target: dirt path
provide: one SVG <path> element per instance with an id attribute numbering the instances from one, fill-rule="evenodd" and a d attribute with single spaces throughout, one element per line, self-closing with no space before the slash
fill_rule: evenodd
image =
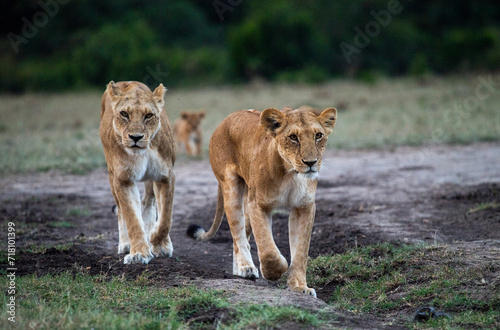
<path id="1" fill-rule="evenodd" d="M 21 272 L 44 274 L 73 268 L 77 264 L 92 274 L 103 272 L 132 277 L 143 272 L 145 267 L 153 274 L 158 285 L 170 285 L 188 282 L 203 287 L 224 288 L 235 300 L 255 299 L 255 286 L 269 291 L 258 295 L 262 302 L 273 304 L 302 304 L 305 308 L 318 309 L 327 307 L 325 303 L 307 298 L 296 299 L 295 294 L 275 290 L 276 285 L 261 279 L 255 283 L 238 279 L 231 275 L 232 265 L 232 242 L 227 223 L 223 224 L 218 234 L 209 242 L 195 242 L 185 236 L 186 227 L 193 222 L 209 228 L 214 214 L 217 184 L 207 160 L 180 161 L 176 166 L 176 187 L 174 205 L 174 222 L 172 236 L 175 258 L 155 258 L 148 266 L 136 265 L 124 266 L 120 257 L 116 254 L 118 239 L 116 220 L 110 211 L 113 203 L 105 170 L 100 169 L 84 176 L 65 175 L 55 172 L 0 178 L 0 222 L 14 221 L 18 225 L 19 243 L 23 251 L 25 263 Z M 327 151 L 321 172 L 317 198 L 317 212 L 310 253 L 312 257 L 322 254 L 342 252 L 356 245 L 362 246 L 385 241 L 465 242 L 479 250 L 500 248 L 500 208 L 489 208 L 475 212 L 474 207 L 488 203 L 500 203 L 500 143 L 482 143 L 466 146 L 403 147 L 390 151 Z M 288 245 L 287 210 L 279 210 L 274 216 L 273 230 L 278 246 L 284 255 L 289 258 Z M 69 249 L 51 249 L 41 252 L 35 246 L 50 246 L 71 245 Z M 329 293 L 318 290 L 318 298 L 326 298 Z M 258 266 L 255 246 L 253 246 L 254 259 Z M 248 294 L 230 294 L 238 291 Z"/>

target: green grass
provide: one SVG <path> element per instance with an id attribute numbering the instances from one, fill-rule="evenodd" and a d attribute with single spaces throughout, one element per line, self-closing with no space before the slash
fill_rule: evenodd
<path id="1" fill-rule="evenodd" d="M 282 322 L 293 321 L 306 327 L 317 326 L 322 324 L 318 316 L 309 312 L 290 307 L 271 307 L 264 305 L 241 306 L 228 303 L 223 296 L 222 292 L 213 290 L 202 290 L 191 287 L 163 288 L 153 287 L 147 275 L 140 276 L 133 282 L 118 277 L 90 276 L 80 273 L 74 274 L 66 273 L 61 275 L 54 275 L 39 277 L 35 275 L 18 277 L 16 281 L 17 291 L 16 298 L 18 303 L 16 321 L 18 328 L 57 329 L 105 328 L 110 329 L 177 329 L 214 327 L 213 321 L 196 315 L 205 312 L 222 309 L 228 320 L 226 325 L 222 318 L 222 327 L 227 327 L 231 329 L 271 327 Z M 4 316 L 0 321 L 1 328 L 9 328 L 8 320 Z M 5 316 L 5 308 L 8 297 L 4 294 L 2 312 Z"/>
<path id="2" fill-rule="evenodd" d="M 382 319 L 391 324 L 416 328 L 500 328 L 500 293 L 495 279 L 498 275 L 498 262 L 477 262 L 475 253 L 436 245 L 397 245 L 386 243 L 356 249 L 343 254 L 319 257 L 310 261 L 308 268 L 308 284 L 318 290 L 327 286 L 333 289 L 328 302 L 341 313 L 349 311 L 361 317 L 369 313 L 373 317 Z M 21 328 L 63 328 L 68 329 L 105 327 L 111 329 L 132 328 L 165 329 L 213 327 L 218 324 L 221 329 L 271 328 L 294 324 L 305 328 L 322 327 L 338 323 L 338 313 L 312 312 L 292 307 L 273 307 L 259 304 L 241 305 L 228 303 L 222 291 L 197 289 L 193 287 L 165 287 L 158 285 L 146 270 L 132 281 L 123 277 L 91 276 L 76 266 L 71 272 L 39 277 L 35 275 L 16 277 L 17 325 Z M 428 305 L 449 315 L 450 319 L 436 319 L 423 323 L 412 323 L 412 317 L 417 309 Z M 8 328 L 7 318 L 1 318 L 0 327 Z M 5 313 L 7 295 L 4 295 L 1 313 Z M 214 315 L 225 315 L 221 320 L 214 320 Z"/>
<path id="3" fill-rule="evenodd" d="M 59 221 L 57 222 L 50 222 L 48 225 L 51 227 L 60 227 L 69 228 L 75 226 L 71 223 L 66 221 Z"/>
<path id="4" fill-rule="evenodd" d="M 272 307 L 265 305 L 251 305 L 238 311 L 241 318 L 237 323 L 229 325 L 229 329 L 259 329 L 266 328 L 268 329 L 279 328 L 279 324 L 289 322 L 299 323 L 305 328 L 318 327 L 322 325 L 325 317 L 321 315 L 316 315 L 304 310 L 299 309 L 292 307 Z"/>
<path id="5" fill-rule="evenodd" d="M 467 212 L 469 213 L 473 213 L 484 210 L 491 209 L 495 209 L 499 207 L 500 207 L 500 204 L 495 202 L 489 202 L 485 203 L 482 203 L 473 208 L 472 208 Z"/>
<path id="6" fill-rule="evenodd" d="M 83 217 L 90 216 L 92 213 L 90 209 L 86 208 L 77 208 L 73 209 L 69 209 L 67 212 L 67 215 L 72 216 Z"/>
<path id="7" fill-rule="evenodd" d="M 316 287 L 335 286 L 329 302 L 340 309 L 360 313 L 372 313 L 384 315 L 395 315 L 399 312 L 415 312 L 419 307 L 432 306 L 449 314 L 451 318 L 422 324 L 423 327 L 452 327 L 494 328 L 500 326 L 500 294 L 494 281 L 486 282 L 484 278 L 494 277 L 498 268 L 488 263 L 470 265 L 461 252 L 448 250 L 445 246 L 407 245 L 398 246 L 387 243 L 356 249 L 345 254 L 330 256 L 321 256 L 309 262 L 308 271 L 308 284 Z M 411 322 L 401 318 L 400 322 Z"/>
<path id="8" fill-rule="evenodd" d="M 317 86 L 277 84 L 256 84 L 244 86 L 170 90 L 166 95 L 166 110 L 172 122 L 176 119 L 181 111 L 206 109 L 207 117 L 203 123 L 203 149 L 207 152 L 209 138 L 216 127 L 228 114 L 239 109 L 276 107 L 309 105 L 321 109 L 331 106 L 339 106 L 339 117 L 337 125 L 328 143 L 330 148 L 358 149 L 444 143 L 470 143 L 480 141 L 498 141 L 500 137 L 500 111 L 496 108 L 500 101 L 500 93 L 480 91 L 488 97 L 478 103 L 477 108 L 467 109 L 463 105 L 473 96 L 480 83 L 477 76 L 454 76 L 443 78 L 402 78 L 381 80 L 374 84 L 343 80 L 332 81 Z M 0 163 L 0 175 L 57 169 L 67 172 L 80 174 L 105 165 L 98 132 L 101 98 L 101 93 L 91 92 L 82 93 L 7 95 L 0 96 L 0 142 L 4 148 Z M 496 75 L 492 78 L 497 82 L 500 76 Z"/>
<path id="9" fill-rule="evenodd" d="M 73 243 L 69 242 L 65 242 L 67 243 L 62 243 L 51 246 L 44 244 L 39 245 L 37 244 L 30 244 L 26 246 L 23 247 L 22 250 L 27 252 L 34 253 L 42 253 L 46 252 L 47 249 L 51 248 L 55 248 L 56 250 L 65 251 L 70 249 L 73 245 Z"/>

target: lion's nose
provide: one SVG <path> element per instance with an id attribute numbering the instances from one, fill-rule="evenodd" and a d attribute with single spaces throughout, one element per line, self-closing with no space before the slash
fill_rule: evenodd
<path id="1" fill-rule="evenodd" d="M 302 162 L 306 165 L 310 167 L 314 166 L 317 163 L 318 159 L 312 160 L 307 160 L 307 161 L 302 159 Z"/>
<path id="2" fill-rule="evenodd" d="M 133 140 L 134 142 L 138 142 L 140 140 L 145 136 L 141 134 L 133 135 L 129 134 L 129 138 Z"/>

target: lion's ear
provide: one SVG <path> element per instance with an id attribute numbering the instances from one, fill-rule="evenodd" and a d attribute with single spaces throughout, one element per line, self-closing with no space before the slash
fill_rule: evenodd
<path id="1" fill-rule="evenodd" d="M 159 83 L 161 84 L 153 91 L 153 99 L 154 101 L 157 105 L 160 110 L 163 108 L 164 104 L 164 96 L 167 90 L 163 85 L 163 84 Z"/>
<path id="2" fill-rule="evenodd" d="M 282 112 L 274 108 L 268 108 L 261 113 L 260 117 L 260 121 L 261 123 L 265 128 L 275 134 L 277 130 L 284 125 L 285 119 L 285 114 Z"/>
<path id="3" fill-rule="evenodd" d="M 205 110 L 201 110 L 199 113 L 199 118 L 202 119 L 204 118 L 206 114 Z"/>
<path id="4" fill-rule="evenodd" d="M 332 131 L 335 125 L 337 116 L 337 111 L 335 108 L 331 107 L 326 109 L 318 116 L 318 120 L 323 127 L 325 128 L 326 134 L 330 134 Z"/>
<path id="5" fill-rule="evenodd" d="M 107 91 L 113 102 L 117 102 L 118 100 L 122 95 L 121 89 L 116 85 L 114 81 L 110 81 L 108 85 L 107 86 Z"/>

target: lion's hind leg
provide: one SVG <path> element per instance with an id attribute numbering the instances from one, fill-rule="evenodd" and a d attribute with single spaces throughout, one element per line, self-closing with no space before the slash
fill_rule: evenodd
<path id="1" fill-rule="evenodd" d="M 252 233 L 252 229 L 251 225 L 249 208 L 248 204 L 248 187 L 245 188 L 244 201 L 244 205 L 245 225 L 245 230 L 248 242 L 250 240 Z"/>
<path id="2" fill-rule="evenodd" d="M 226 216 L 228 221 L 233 239 L 233 274 L 246 278 L 255 279 L 259 277 L 259 273 L 253 262 L 250 252 L 250 245 L 248 241 L 246 224 L 244 210 L 244 196 L 246 187 L 246 183 L 237 175 L 228 175 L 225 182 L 221 184 L 224 197 L 224 204 Z"/>

